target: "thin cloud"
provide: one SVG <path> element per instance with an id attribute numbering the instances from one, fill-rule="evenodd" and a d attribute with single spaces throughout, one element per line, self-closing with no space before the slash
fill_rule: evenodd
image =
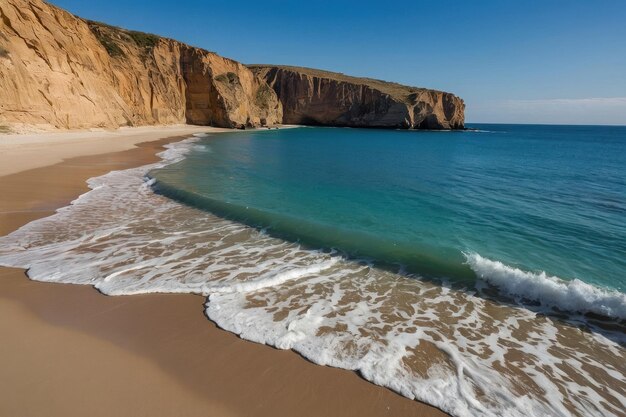
<path id="1" fill-rule="evenodd" d="M 593 97 L 591 98 L 565 98 L 522 100 L 506 100 L 487 102 L 477 106 L 473 114 L 470 105 L 468 109 L 469 120 L 475 120 L 511 123 L 536 123 L 559 124 L 593 124 L 626 125 L 626 97 Z"/>
<path id="2" fill-rule="evenodd" d="M 565 99 L 561 98 L 551 99 L 527 100 L 507 100 L 503 102 L 512 106 L 559 106 L 563 105 L 572 106 L 626 106 L 626 97 L 621 97 L 601 98 L 587 98 Z"/>

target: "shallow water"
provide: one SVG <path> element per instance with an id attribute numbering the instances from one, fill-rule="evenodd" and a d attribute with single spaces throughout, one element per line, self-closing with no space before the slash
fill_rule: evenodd
<path id="1" fill-rule="evenodd" d="M 293 231 L 280 229 L 283 217 L 298 218 L 298 210 L 282 212 L 278 222 L 263 224 L 264 209 L 257 226 L 270 226 L 266 231 L 179 203 L 151 191 L 174 178 L 183 179 L 186 186 L 206 174 L 196 165 L 200 160 L 217 161 L 197 154 L 216 155 L 243 140 L 256 149 L 265 149 L 275 132 L 230 134 L 173 145 L 163 156 L 166 162 L 113 173 L 90 180 L 91 191 L 51 217 L 38 220 L 0 239 L 0 264 L 28 267 L 31 279 L 95 285 L 102 292 L 113 295 L 155 292 L 192 292 L 208 295 L 207 314 L 222 327 L 251 340 L 297 351 L 317 363 L 358 370 L 366 379 L 434 405 L 456 416 L 625 415 L 626 337 L 624 322 L 619 320 L 624 301 L 619 286 L 603 281 L 564 281 L 572 277 L 546 267 L 547 275 L 535 272 L 520 261 L 508 266 L 488 250 L 465 247 L 468 257 L 458 254 L 458 278 L 444 256 L 443 268 L 431 258 L 403 267 L 379 260 L 380 254 L 397 252 L 350 252 L 356 248 L 323 244 L 306 238 L 298 244 L 287 239 Z M 241 172 L 232 163 L 204 169 L 233 180 L 222 192 L 248 196 L 257 192 L 255 181 L 240 182 L 251 175 L 256 154 L 262 171 L 280 163 L 276 159 L 262 161 L 259 154 L 239 150 L 231 152 L 238 158 Z M 599 312 L 614 318 L 585 316 L 577 310 L 594 310 L 594 305 L 602 305 Z M 275 207 L 291 207 L 288 195 L 274 195 Z M 429 239 L 419 245 L 437 256 L 444 245 L 431 245 Z M 280 154 L 296 165 L 306 163 L 285 150 Z M 449 134 L 464 137 L 466 133 L 431 133 L 445 141 Z M 196 194 L 205 190 L 195 185 L 184 190 Z M 352 233 L 351 222 L 341 220 L 342 228 Z M 253 224 L 260 218 L 248 215 L 241 219 Z M 218 214 L 234 215 L 217 205 Z M 426 263 L 428 279 L 418 269 Z M 149 171 L 160 183 L 144 178 Z M 240 193 L 238 186 L 249 188 L 250 194 Z M 453 271 L 448 275 L 436 276 L 438 271 Z M 329 236 L 342 243 L 340 233 Z M 395 132 L 403 136 L 422 132 Z M 292 135 L 310 130 L 297 128 Z M 310 129 L 320 133 L 333 129 Z"/>
<path id="2" fill-rule="evenodd" d="M 626 278 L 626 127 L 607 127 L 482 125 L 480 131 L 456 132 L 422 132 L 320 128 L 308 128 L 234 133 L 198 142 L 184 160 L 152 172 L 159 193 L 253 226 L 266 227 L 273 235 L 319 248 L 334 248 L 358 258 L 371 258 L 381 264 L 402 265 L 410 271 L 425 276 L 472 280 L 478 275 L 516 296 L 527 285 L 532 299 L 570 309 L 575 308 L 626 319 Z M 550 275 L 567 281 L 560 294 L 546 294 L 555 289 Z M 498 261 L 510 268 L 504 280 L 497 277 Z M 607 295 L 583 282 L 618 292 Z M 512 285 L 511 277 L 517 277 L 520 285 Z M 578 291 L 584 294 L 576 299 L 571 295 Z"/>

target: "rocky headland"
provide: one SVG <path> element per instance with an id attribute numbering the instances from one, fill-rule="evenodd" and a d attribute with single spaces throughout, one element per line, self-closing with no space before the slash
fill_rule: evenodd
<path id="1" fill-rule="evenodd" d="M 247 66 L 209 51 L 159 36 L 120 28 L 82 19 L 41 0 L 0 0 L 0 131 L 102 128 L 114 128 L 123 126 L 160 125 L 183 123 L 235 128 L 288 124 L 417 129 L 458 129 L 464 127 L 464 105 L 462 100 L 449 93 L 317 70 L 282 66 Z"/>
<path id="2" fill-rule="evenodd" d="M 250 65 L 251 69 L 271 86 L 276 93 L 283 106 L 283 122 L 289 124 L 414 129 L 462 129 L 464 125 L 464 101 L 452 94 L 423 88 L 411 87 L 395 83 L 373 79 L 348 76 L 343 74 L 315 69 L 288 66 Z"/>

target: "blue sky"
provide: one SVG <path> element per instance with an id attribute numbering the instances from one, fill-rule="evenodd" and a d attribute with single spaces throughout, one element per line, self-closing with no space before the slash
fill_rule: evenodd
<path id="1" fill-rule="evenodd" d="M 467 122 L 613 124 L 626 124 L 626 0 L 558 0 L 377 1 L 324 1 L 292 2 L 272 0 L 255 1 L 147 0 L 52 0 L 51 2 L 82 17 L 171 37 L 246 63 L 274 63 L 313 67 L 453 92 L 465 100 Z"/>

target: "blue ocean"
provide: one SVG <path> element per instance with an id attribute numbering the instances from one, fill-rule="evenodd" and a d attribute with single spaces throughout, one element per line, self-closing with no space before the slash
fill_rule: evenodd
<path id="1" fill-rule="evenodd" d="M 184 160 L 153 172 L 159 192 L 199 207 L 308 245 L 341 251 L 351 256 L 370 258 L 381 264 L 403 265 L 410 271 L 433 277 L 471 279 L 476 275 L 467 259 L 475 254 L 524 271 L 541 272 L 567 280 L 575 280 L 626 292 L 626 127 L 502 125 L 470 125 L 473 130 L 455 132 L 309 128 L 231 133 L 199 142 Z"/>
<path id="2" fill-rule="evenodd" d="M 217 325 L 248 340 L 295 351 L 314 363 L 352 370 L 373 383 L 437 407 L 455 417 L 626 416 L 626 127 L 501 125 L 482 125 L 463 131 L 400 131 L 305 127 L 200 134 L 168 145 L 157 163 L 110 173 L 87 181 L 91 190 L 53 215 L 28 224 L 0 240 L 0 265 L 26 268 L 33 280 L 91 285 L 104 294 L 193 293 L 206 296 L 205 313 Z"/>

